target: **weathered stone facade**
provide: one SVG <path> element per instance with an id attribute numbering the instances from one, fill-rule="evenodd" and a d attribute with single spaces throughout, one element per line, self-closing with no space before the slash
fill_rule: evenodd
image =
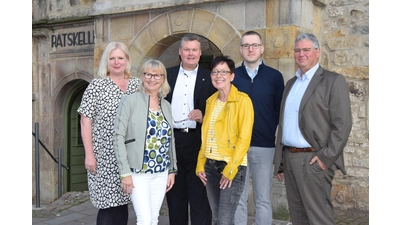
<path id="1" fill-rule="evenodd" d="M 75 92 L 94 77 L 102 51 L 108 42 L 114 40 L 123 41 L 129 48 L 132 59 L 132 71 L 135 75 L 140 65 L 146 58 L 158 58 L 168 66 L 175 65 L 179 60 L 177 52 L 177 42 L 184 33 L 191 32 L 205 37 L 202 43 L 203 55 L 207 54 L 212 55 L 223 54 L 231 56 L 239 66 L 242 60 L 239 51 L 239 43 L 241 34 L 249 30 L 256 30 L 262 35 L 265 48 L 263 58 L 267 64 L 281 71 L 286 81 L 293 76 L 296 69 L 293 57 L 294 38 L 301 32 L 313 32 L 319 38 L 322 50 L 320 64 L 326 68 L 343 74 L 348 81 L 353 115 L 353 127 L 345 152 L 347 175 L 337 172 L 334 179 L 332 196 L 335 206 L 347 209 L 355 208 L 368 210 L 369 206 L 369 90 L 369 0 L 306 0 L 202 1 L 198 0 L 174 1 L 154 1 L 126 0 L 122 1 L 90 0 L 37 0 L 33 0 L 32 57 L 32 121 L 40 123 L 40 139 L 55 156 L 59 147 L 64 149 L 64 156 L 68 156 L 70 136 L 68 126 L 71 110 L 70 102 Z M 41 152 L 40 163 L 41 201 L 51 202 L 57 199 L 57 166 L 47 154 Z M 284 185 L 276 180 L 273 189 L 273 208 L 287 207 Z M 35 200 L 35 169 L 32 167 L 32 200 Z M 63 177 L 63 192 L 68 191 L 67 179 Z M 34 143 L 31 157 L 34 161 Z M 90 33 L 96 38 L 91 42 Z M 254 215 L 254 208 L 250 208 L 250 213 Z M 74 40 L 69 42 L 68 36 Z"/>

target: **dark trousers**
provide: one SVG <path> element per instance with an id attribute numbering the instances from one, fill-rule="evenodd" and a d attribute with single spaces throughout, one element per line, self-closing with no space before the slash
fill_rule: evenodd
<path id="1" fill-rule="evenodd" d="M 97 216 L 96 223 L 98 225 L 111 225 L 109 224 L 118 225 L 126 225 L 128 222 L 128 204 L 104 209 L 99 209 Z"/>
<path id="2" fill-rule="evenodd" d="M 172 189 L 166 193 L 169 212 L 169 219 L 170 225 L 187 225 L 189 220 L 189 209 L 190 211 L 190 217 L 191 225 L 211 225 L 211 211 L 207 197 L 206 188 L 195 173 L 199 148 L 197 148 L 193 145 L 196 136 L 194 132 L 188 133 L 174 132 L 175 139 L 177 158 L 178 173 L 175 178 L 175 183 Z"/>
<path id="3" fill-rule="evenodd" d="M 335 225 L 333 206 L 331 200 L 332 180 L 335 172 L 330 168 L 323 171 L 317 162 L 310 165 L 309 162 L 315 156 L 315 152 L 305 152 L 293 153 L 285 147 L 283 153 L 284 178 L 285 180 L 288 203 L 293 225 Z"/>
<path id="4" fill-rule="evenodd" d="M 209 202 L 212 209 L 213 219 L 214 225 L 233 225 L 234 223 L 235 213 L 240 199 L 244 189 L 246 174 L 247 166 L 239 166 L 238 171 L 233 180 L 231 186 L 224 189 L 220 189 L 220 181 L 222 177 L 222 172 L 227 164 L 226 162 L 209 159 L 207 159 L 204 167 L 207 179 L 207 183 L 206 185 Z"/>

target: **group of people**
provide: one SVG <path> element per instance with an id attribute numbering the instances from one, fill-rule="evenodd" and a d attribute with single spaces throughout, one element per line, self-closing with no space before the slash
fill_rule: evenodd
<path id="1" fill-rule="evenodd" d="M 320 47 L 315 35 L 308 33 L 300 34 L 295 40 L 294 57 L 298 69 L 294 77 L 285 84 L 281 72 L 266 65 L 261 57 L 265 49 L 260 34 L 254 31 L 248 31 L 242 35 L 239 50 L 243 58 L 242 64 L 235 69 L 235 62 L 228 56 L 218 56 L 214 58 L 209 69 L 200 66 L 201 44 L 199 37 L 194 34 L 187 34 L 181 38 L 179 47 L 180 65 L 166 69 L 163 63 L 155 59 L 147 60 L 141 67 L 137 78 L 130 73 L 131 62 L 127 47 L 122 42 L 112 42 L 107 45 L 100 61 L 97 78 L 93 79 L 84 93 L 78 112 L 81 116 L 81 127 L 91 204 L 98 208 L 97 225 L 121 224 L 126 225 L 128 221 L 128 204 L 132 202 L 137 218 L 137 224 L 152 225 L 158 224 L 159 211 L 166 196 L 168 207 L 170 225 L 177 225 L 247 225 L 247 207 L 250 175 L 252 180 L 256 214 L 256 225 L 272 224 L 271 192 L 273 176 L 285 182 L 290 214 L 293 224 L 335 224 L 331 195 L 332 182 L 334 171 L 339 169 L 345 174 L 343 151 L 352 127 L 350 103 L 347 84 L 344 76 L 324 69 L 319 65 Z"/>

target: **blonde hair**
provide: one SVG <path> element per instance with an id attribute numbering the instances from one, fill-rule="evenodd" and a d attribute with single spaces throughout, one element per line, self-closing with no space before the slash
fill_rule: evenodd
<path id="1" fill-rule="evenodd" d="M 109 58 L 111 51 L 115 50 L 116 49 L 120 49 L 124 52 L 127 59 L 127 61 L 125 71 L 125 78 L 130 78 L 131 76 L 131 70 L 130 72 L 131 66 L 131 62 L 129 52 L 127 47 L 124 43 L 115 41 L 113 41 L 108 44 L 104 50 L 100 61 L 98 71 L 98 75 L 99 77 L 104 79 L 108 77 L 109 75 L 109 70 L 108 72 L 109 64 Z"/>
<path id="2" fill-rule="evenodd" d="M 144 87 L 143 74 L 146 69 L 150 69 L 156 71 L 162 71 L 163 78 L 163 82 L 158 92 L 158 96 L 161 98 L 165 98 L 169 92 L 170 91 L 170 87 L 168 82 L 167 79 L 167 74 L 166 69 L 164 65 L 161 61 L 154 59 L 150 59 L 143 63 L 140 70 L 139 71 L 140 77 L 141 75 L 141 85 L 140 83 L 139 90 L 142 92 L 144 92 Z"/>

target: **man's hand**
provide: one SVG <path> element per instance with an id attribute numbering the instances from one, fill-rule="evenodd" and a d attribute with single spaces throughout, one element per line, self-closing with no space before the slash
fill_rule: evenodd
<path id="1" fill-rule="evenodd" d="M 278 173 L 277 176 L 278 180 L 282 182 L 283 180 L 284 182 L 284 173 L 282 172 L 283 173 Z"/>
<path id="2" fill-rule="evenodd" d="M 191 119 L 189 120 L 193 120 L 199 123 L 202 123 L 203 121 L 203 115 L 201 111 L 202 110 L 196 109 L 195 109 L 191 111 L 188 116 Z"/>
<path id="3" fill-rule="evenodd" d="M 326 170 L 327 168 L 323 162 L 317 157 L 319 156 L 314 156 L 311 160 L 309 164 L 311 165 L 312 164 L 317 161 L 319 165 L 322 169 L 322 170 Z"/>

